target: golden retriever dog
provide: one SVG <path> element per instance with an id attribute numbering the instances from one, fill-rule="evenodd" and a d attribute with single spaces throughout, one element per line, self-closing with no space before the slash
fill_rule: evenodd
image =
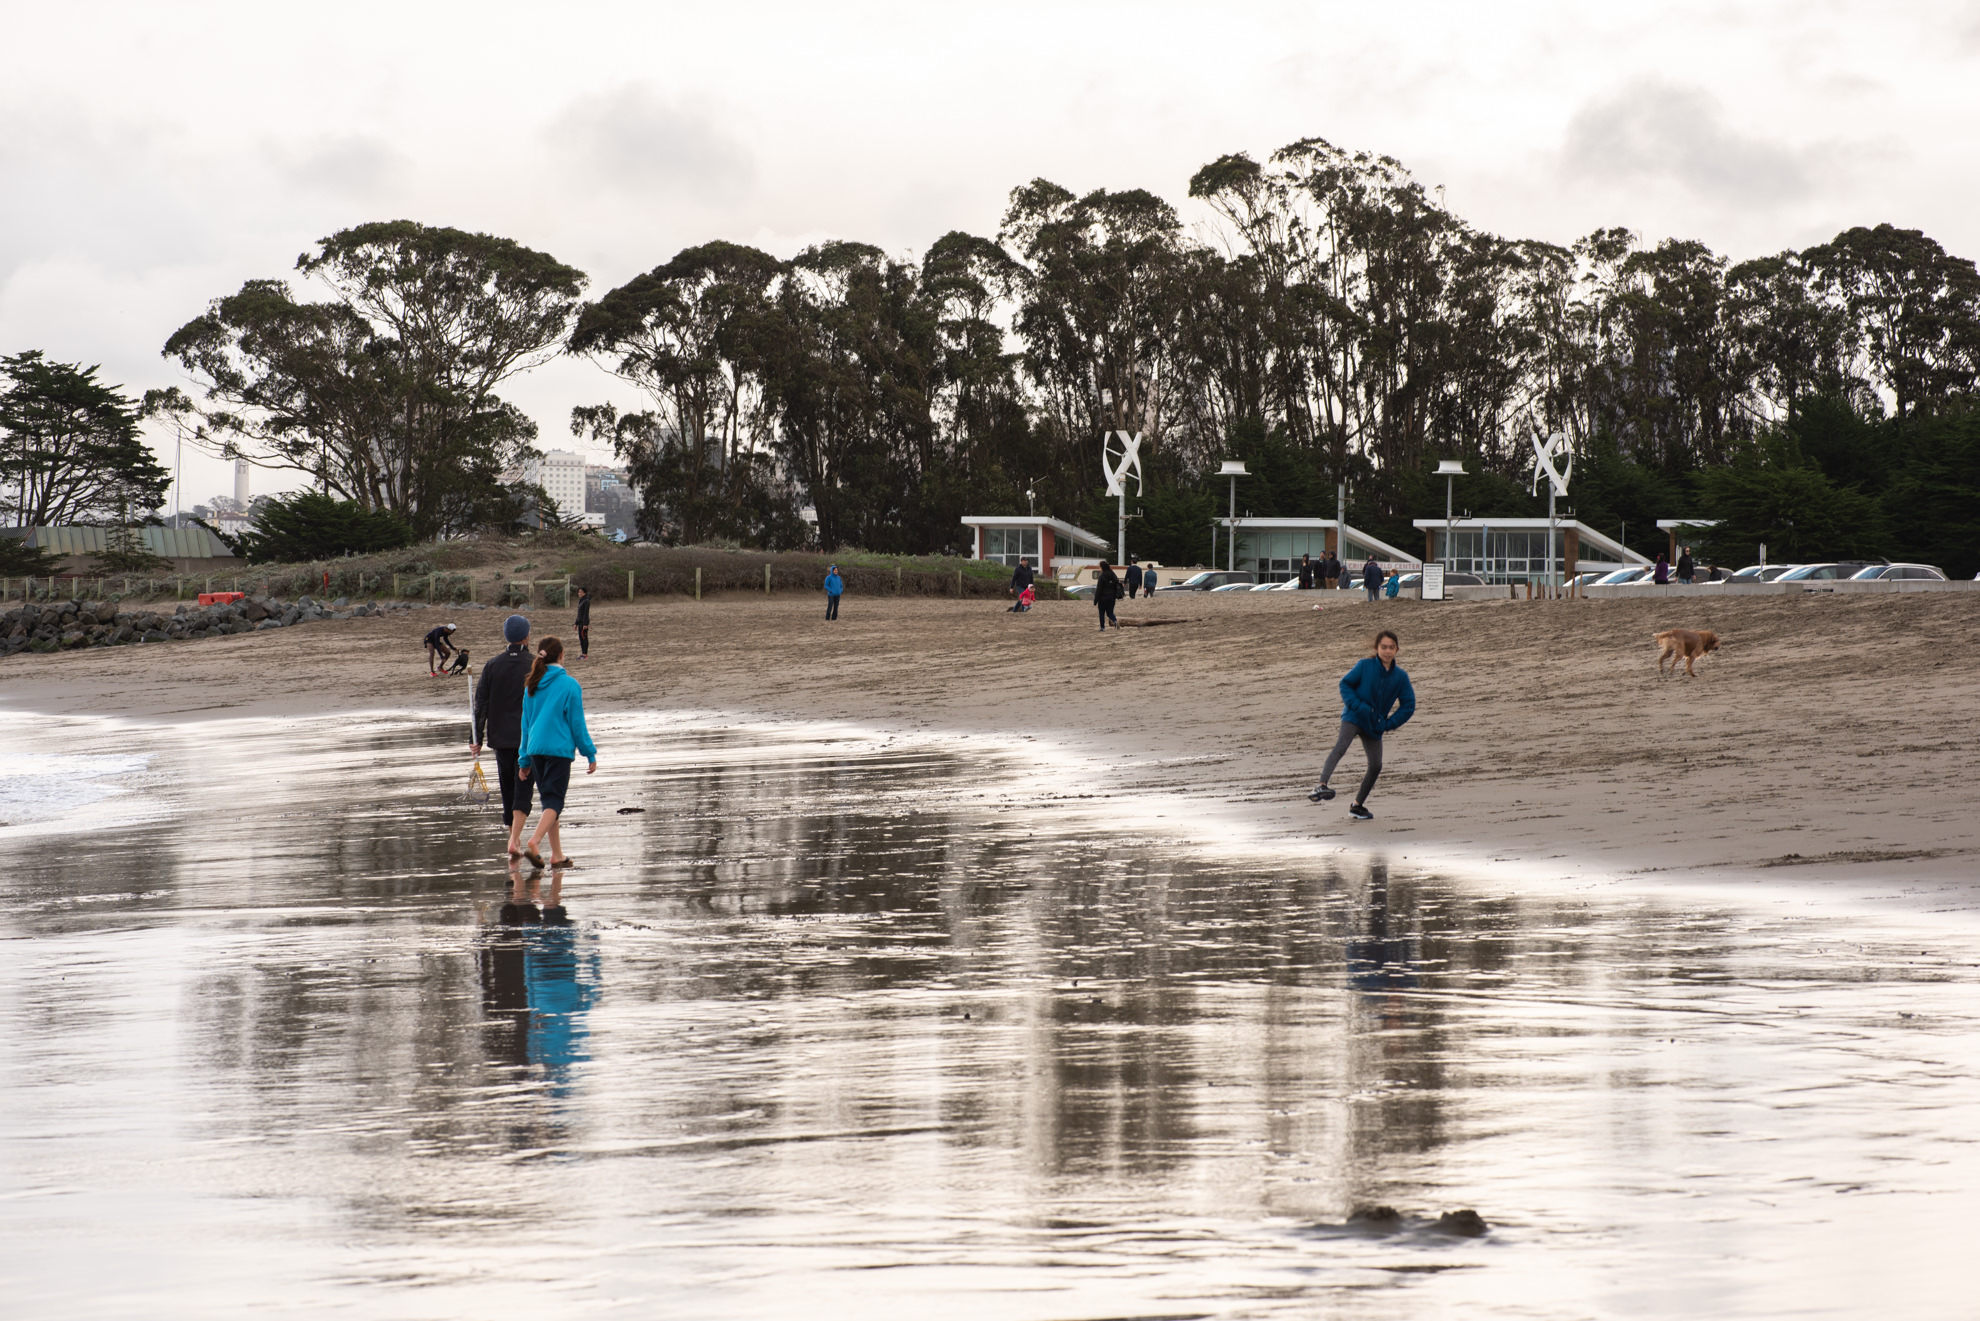
<path id="1" fill-rule="evenodd" d="M 1670 663 L 1670 675 L 1674 677 L 1681 659 L 1688 677 L 1696 677 L 1693 667 L 1694 661 L 1719 648 L 1721 644 L 1716 632 L 1708 630 L 1670 629 L 1654 634 L 1654 640 L 1659 648 L 1658 666 L 1660 678 L 1665 676 L 1665 661 Z"/>

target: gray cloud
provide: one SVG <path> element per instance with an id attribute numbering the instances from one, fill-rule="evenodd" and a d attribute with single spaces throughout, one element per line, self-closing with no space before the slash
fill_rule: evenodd
<path id="1" fill-rule="evenodd" d="M 1570 175 L 1620 184 L 1669 179 L 1703 198 L 1765 204 L 1797 200 L 1812 191 L 1812 180 L 1804 152 L 1750 137 L 1729 121 L 1719 102 L 1703 90 L 1657 80 L 1637 80 L 1613 95 L 1586 105 L 1569 121 L 1562 160 Z"/>
<path id="2" fill-rule="evenodd" d="M 745 190 L 755 177 L 755 162 L 749 150 L 719 123 L 709 107 L 665 101 L 643 84 L 630 84 L 609 92 L 577 99 L 551 121 L 547 133 L 550 148 L 560 161 L 594 186 L 623 192 L 690 191 L 730 198 Z"/>

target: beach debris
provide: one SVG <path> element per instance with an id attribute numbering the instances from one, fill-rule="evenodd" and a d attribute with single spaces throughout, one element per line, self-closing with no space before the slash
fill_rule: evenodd
<path id="1" fill-rule="evenodd" d="M 1463 1209 L 1445 1212 L 1438 1218 L 1437 1227 L 1445 1232 L 1467 1237 L 1477 1237 L 1487 1233 L 1488 1225 L 1474 1209 Z"/>
<path id="2" fill-rule="evenodd" d="M 630 806 L 617 809 L 617 814 L 624 815 L 644 813 L 646 808 L 638 806 Z"/>

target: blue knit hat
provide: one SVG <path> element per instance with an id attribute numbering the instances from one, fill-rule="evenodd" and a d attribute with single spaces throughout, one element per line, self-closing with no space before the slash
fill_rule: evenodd
<path id="1" fill-rule="evenodd" d="M 521 643 L 528 638 L 530 631 L 530 620 L 519 614 L 513 614 L 505 622 L 503 631 L 506 642 L 512 645 Z"/>

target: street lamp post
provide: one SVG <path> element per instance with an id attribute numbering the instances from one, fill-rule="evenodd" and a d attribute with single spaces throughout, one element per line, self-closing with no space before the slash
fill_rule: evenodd
<path id="1" fill-rule="evenodd" d="M 1234 571 L 1235 566 L 1236 527 L 1235 510 L 1235 486 L 1237 478 L 1249 475 L 1245 465 L 1242 461 L 1226 460 L 1222 464 L 1218 475 L 1228 477 L 1230 481 L 1228 532 L 1228 569 Z"/>
<path id="2" fill-rule="evenodd" d="M 1443 557 L 1447 574 L 1454 571 L 1453 536 L 1453 485 L 1455 477 L 1467 473 L 1460 460 L 1442 460 L 1435 475 L 1444 475 L 1447 480 L 1446 538 Z"/>

